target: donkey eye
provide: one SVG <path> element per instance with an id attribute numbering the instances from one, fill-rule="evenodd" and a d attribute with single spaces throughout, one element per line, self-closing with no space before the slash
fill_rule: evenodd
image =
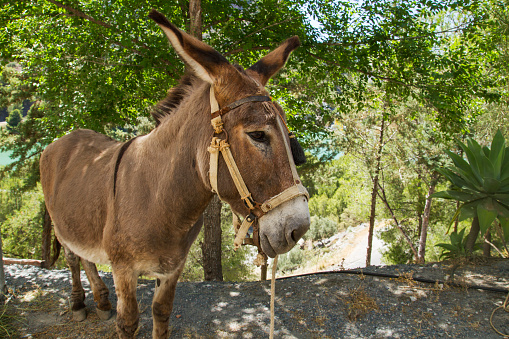
<path id="1" fill-rule="evenodd" d="M 253 132 L 249 132 L 248 134 L 251 139 L 257 142 L 266 142 L 268 141 L 268 137 L 266 136 L 265 132 L 261 131 L 255 131 Z"/>

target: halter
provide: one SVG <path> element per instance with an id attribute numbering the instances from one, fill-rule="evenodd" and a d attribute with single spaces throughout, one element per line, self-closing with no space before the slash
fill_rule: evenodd
<path id="1" fill-rule="evenodd" d="M 292 173 L 294 185 L 261 203 L 255 201 L 245 183 L 232 155 L 228 141 L 228 135 L 223 128 L 222 116 L 234 109 L 246 103 L 253 102 L 272 102 L 271 98 L 267 96 L 250 96 L 234 102 L 220 109 L 214 94 L 213 85 L 210 89 L 211 119 L 211 123 L 215 132 L 208 150 L 210 154 L 210 163 L 209 178 L 213 193 L 216 193 L 220 197 L 217 186 L 217 180 L 219 153 L 222 154 L 231 176 L 242 200 L 248 208 L 250 212 L 244 219 L 240 226 L 236 225 L 236 236 L 234 242 L 234 248 L 238 249 L 245 241 L 249 228 L 253 225 L 253 244 L 257 246 L 261 253 L 261 247 L 259 241 L 259 231 L 256 222 L 258 218 L 285 202 L 296 198 L 300 196 L 304 196 L 309 200 L 309 195 L 306 189 L 300 182 L 292 157 L 290 147 L 285 137 L 282 123 L 284 124 L 283 118 L 277 119 L 279 128 L 282 134 Z M 224 132 L 226 139 L 222 139 L 216 136 Z"/>

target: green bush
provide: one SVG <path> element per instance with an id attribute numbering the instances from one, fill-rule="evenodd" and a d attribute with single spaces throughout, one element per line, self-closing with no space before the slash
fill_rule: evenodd
<path id="1" fill-rule="evenodd" d="M 309 231 L 305 234 L 305 238 L 314 240 L 314 241 L 323 239 L 328 238 L 332 236 L 338 232 L 338 224 L 334 221 L 333 221 L 328 218 L 317 216 L 311 216 L 311 222 Z"/>
<path id="2" fill-rule="evenodd" d="M 0 222 L 3 248 L 3 252 L 5 256 L 40 259 L 41 255 L 41 234 L 43 219 L 43 196 L 40 187 L 33 191 L 22 192 L 16 185 L 17 179 L 3 179 L 5 180 L 0 187 L 8 187 L 8 190 L 3 190 L 1 195 Z"/>
<path id="3" fill-rule="evenodd" d="M 383 262 L 387 264 L 406 264 L 412 261 L 413 258 L 413 254 L 398 228 L 394 226 L 382 231 L 378 231 L 377 234 L 378 237 L 383 240 L 386 245 L 386 249 L 382 253 Z"/>
<path id="4" fill-rule="evenodd" d="M 435 245 L 444 249 L 439 259 L 452 259 L 462 257 L 466 257 L 467 253 L 466 246 L 467 237 L 465 235 L 466 228 L 462 228 L 459 232 L 454 231 L 450 234 L 449 238 L 449 243 L 439 243 Z M 476 249 L 480 248 L 477 244 Z"/>
<path id="5" fill-rule="evenodd" d="M 16 131 L 17 127 L 21 121 L 22 119 L 22 115 L 20 110 L 18 109 L 13 109 L 10 113 L 6 120 L 7 124 L 7 130 L 12 133 Z"/>
<path id="6" fill-rule="evenodd" d="M 278 271 L 283 273 L 292 271 L 298 268 L 303 264 L 305 256 L 303 250 L 301 250 L 299 246 L 296 246 L 289 251 L 289 252 L 285 254 L 280 256 L 278 260 Z"/>

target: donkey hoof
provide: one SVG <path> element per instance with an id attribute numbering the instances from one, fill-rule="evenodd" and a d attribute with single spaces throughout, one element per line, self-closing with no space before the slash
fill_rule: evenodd
<path id="1" fill-rule="evenodd" d="M 85 320 L 87 316 L 85 307 L 82 309 L 76 311 L 72 311 L 73 316 L 73 320 L 77 322 L 80 322 Z"/>
<path id="2" fill-rule="evenodd" d="M 96 308 L 96 310 L 98 317 L 102 320 L 109 320 L 112 314 L 111 308 L 110 310 L 101 310 L 98 308 Z"/>

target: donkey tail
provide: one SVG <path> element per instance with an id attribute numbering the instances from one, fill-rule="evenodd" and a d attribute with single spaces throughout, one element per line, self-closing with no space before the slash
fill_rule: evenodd
<path id="1" fill-rule="evenodd" d="M 50 267 L 53 267 L 58 259 L 60 254 L 61 249 L 61 245 L 56 236 L 54 236 L 53 243 L 53 257 L 51 261 Z"/>
<path id="2" fill-rule="evenodd" d="M 46 207 L 45 208 L 44 215 L 44 219 L 42 241 L 43 262 L 44 262 L 43 267 L 48 269 L 54 266 L 60 254 L 61 249 L 61 245 L 55 234 L 54 236 L 53 243 L 53 247 L 51 250 L 51 236 L 53 225 L 51 217 Z"/>

